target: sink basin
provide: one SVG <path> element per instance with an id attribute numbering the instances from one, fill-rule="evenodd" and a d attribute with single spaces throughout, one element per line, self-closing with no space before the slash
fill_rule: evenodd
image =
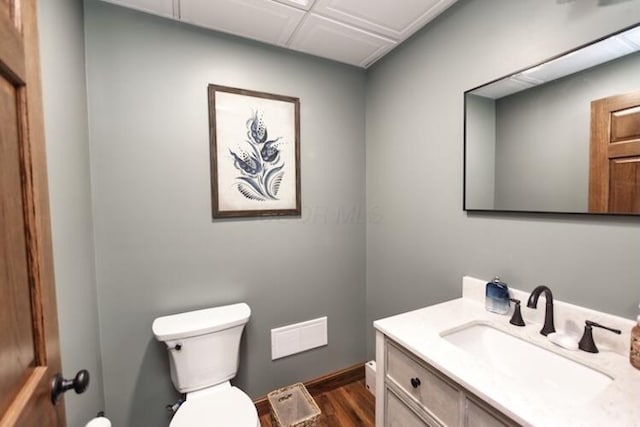
<path id="1" fill-rule="evenodd" d="M 440 334 L 442 338 L 467 352 L 476 359 L 490 365 L 503 374 L 520 382 L 532 392 L 543 396 L 553 402 L 570 401 L 574 403 L 588 402 L 601 392 L 612 382 L 612 378 L 605 374 L 524 340 L 501 331 L 486 324 L 472 324 L 465 327 Z"/>

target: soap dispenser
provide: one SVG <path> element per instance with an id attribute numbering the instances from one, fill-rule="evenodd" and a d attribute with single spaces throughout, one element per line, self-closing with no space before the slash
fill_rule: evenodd
<path id="1" fill-rule="evenodd" d="M 640 313 L 637 317 L 637 324 L 633 327 L 631 331 L 630 356 L 630 361 L 631 365 L 640 370 Z M 639 307 L 640 310 L 640 304 Z"/>
<path id="2" fill-rule="evenodd" d="M 486 310 L 492 312 L 500 314 L 506 314 L 510 308 L 510 299 L 507 284 L 501 281 L 499 277 L 496 276 L 492 281 L 486 284 L 485 306 Z"/>

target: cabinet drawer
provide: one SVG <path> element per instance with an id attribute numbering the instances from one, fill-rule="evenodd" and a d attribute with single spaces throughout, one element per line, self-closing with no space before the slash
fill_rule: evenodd
<path id="1" fill-rule="evenodd" d="M 409 408 L 392 392 L 386 389 L 385 392 L 386 406 L 384 427 L 412 427 L 414 426 L 439 427 L 435 425 L 431 426 L 426 423 Z"/>
<path id="2" fill-rule="evenodd" d="M 465 400 L 466 408 L 465 427 L 514 427 L 519 425 L 504 416 L 499 412 L 493 408 L 479 401 L 472 400 L 468 396 Z"/>
<path id="3" fill-rule="evenodd" d="M 460 391 L 456 386 L 417 361 L 388 340 L 386 346 L 386 373 L 387 381 L 390 380 L 403 391 L 426 409 L 428 413 L 437 419 L 445 426 L 457 426 L 461 425 Z"/>

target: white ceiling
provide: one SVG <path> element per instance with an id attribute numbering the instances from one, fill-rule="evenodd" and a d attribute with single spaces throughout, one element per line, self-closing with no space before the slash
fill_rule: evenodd
<path id="1" fill-rule="evenodd" d="M 357 66 L 367 68 L 458 0 L 103 0 L 108 2 L 196 25 Z"/>
<path id="2" fill-rule="evenodd" d="M 493 99 L 497 99 L 576 73 L 633 53 L 640 51 L 640 25 L 573 51 L 554 59 L 476 89 L 472 91 L 473 94 Z"/>

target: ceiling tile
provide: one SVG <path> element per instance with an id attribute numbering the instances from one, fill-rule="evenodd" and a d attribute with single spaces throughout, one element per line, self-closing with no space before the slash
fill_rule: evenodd
<path id="1" fill-rule="evenodd" d="M 305 12 L 301 10 L 270 0 L 181 0 L 180 7 L 180 14 L 181 20 L 197 25 L 240 36 L 282 46 L 287 42 L 303 17 Z"/>
<path id="2" fill-rule="evenodd" d="M 295 33 L 288 47 L 315 55 L 362 67 L 367 66 L 397 45 L 393 40 L 371 33 L 310 13 Z"/>
<path id="3" fill-rule="evenodd" d="M 105 0 L 107 2 L 153 14 L 168 17 L 174 17 L 174 0 Z"/>
<path id="4" fill-rule="evenodd" d="M 401 41 L 407 38 L 416 31 L 455 2 L 457 0 L 404 0 L 382 1 L 360 0 L 317 0 L 312 9 L 314 13 L 340 21 Z"/>
<path id="5" fill-rule="evenodd" d="M 176 19 L 199 26 L 304 52 L 334 60 L 366 68 L 376 61 L 458 0 L 155 0 L 102 0 L 108 2 L 162 16 Z"/>
<path id="6" fill-rule="evenodd" d="M 274 1 L 289 5 L 306 11 L 310 10 L 313 5 L 315 0 L 272 0 Z"/>

